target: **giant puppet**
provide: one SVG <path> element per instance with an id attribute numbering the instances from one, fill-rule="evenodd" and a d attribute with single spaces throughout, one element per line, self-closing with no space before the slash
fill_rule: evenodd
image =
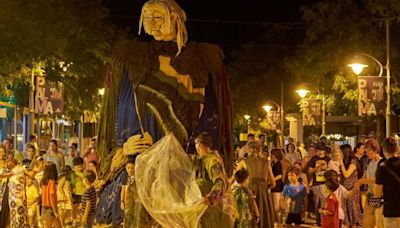
<path id="1" fill-rule="evenodd" d="M 155 143 L 171 131 L 177 140 L 187 153 L 194 153 L 194 137 L 201 132 L 206 131 L 212 135 L 214 143 L 214 149 L 218 150 L 222 156 L 228 169 L 231 164 L 231 115 L 229 89 L 227 76 L 223 62 L 223 53 L 218 46 L 206 43 L 188 42 L 188 36 L 185 25 L 186 14 L 174 0 L 151 0 L 142 7 L 139 34 L 143 25 L 145 33 L 154 37 L 154 41 L 147 42 L 125 39 L 119 42 L 113 50 L 113 62 L 107 74 L 106 83 L 107 85 L 99 127 L 97 147 L 102 159 L 101 172 L 106 183 L 103 188 L 97 214 L 97 222 L 118 224 L 122 218 L 119 206 L 119 196 L 120 186 L 126 174 L 122 172 L 128 156 L 146 151 L 151 144 Z"/>

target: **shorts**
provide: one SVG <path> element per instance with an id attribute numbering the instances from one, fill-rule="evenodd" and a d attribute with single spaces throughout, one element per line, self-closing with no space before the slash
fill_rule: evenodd
<path id="1" fill-rule="evenodd" d="M 293 223 L 297 225 L 299 225 L 303 223 L 301 216 L 301 214 L 297 214 L 289 213 L 286 221 L 286 224 L 293 224 Z"/>
<path id="2" fill-rule="evenodd" d="M 80 195 L 72 194 L 72 203 L 75 204 L 80 204 L 81 202 L 81 197 L 83 196 Z"/>
<path id="3" fill-rule="evenodd" d="M 50 207 L 42 207 L 42 211 L 41 218 L 44 220 L 50 220 L 55 219 L 55 215 L 52 208 Z"/>
<path id="4" fill-rule="evenodd" d="M 38 207 L 37 206 L 39 205 L 33 204 L 35 205 L 30 205 L 32 206 L 28 207 L 28 215 L 29 217 L 33 217 L 36 216 L 37 211 Z"/>

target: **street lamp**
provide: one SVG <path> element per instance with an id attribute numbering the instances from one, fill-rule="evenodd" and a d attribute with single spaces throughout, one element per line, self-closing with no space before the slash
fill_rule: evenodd
<path id="1" fill-rule="evenodd" d="M 265 111 L 268 114 L 272 109 L 274 104 L 277 108 L 277 113 L 280 113 L 280 132 L 281 132 L 279 136 L 280 138 L 279 142 L 282 147 L 284 144 L 283 138 L 284 126 L 284 121 L 282 117 L 283 117 L 283 108 L 275 102 L 273 101 L 267 101 L 267 103 L 262 107 Z"/>
<path id="2" fill-rule="evenodd" d="M 296 93 L 303 99 L 310 91 L 306 89 L 300 89 L 296 90 Z"/>
<path id="3" fill-rule="evenodd" d="M 105 93 L 105 88 L 102 88 L 98 89 L 98 91 L 99 95 L 103 96 Z"/>
<path id="4" fill-rule="evenodd" d="M 250 120 L 251 116 L 247 114 L 243 116 L 245 118 L 246 122 L 247 130 L 247 134 L 249 134 L 250 130 L 250 125 L 249 127 L 250 123 Z"/>
<path id="5" fill-rule="evenodd" d="M 264 105 L 263 108 L 266 112 L 270 112 L 272 108 L 272 106 L 270 105 Z"/>
<path id="6" fill-rule="evenodd" d="M 386 137 L 390 137 L 391 135 L 391 108 L 390 104 L 391 99 L 390 94 L 391 89 L 390 80 L 391 75 L 390 74 L 390 19 L 386 17 L 385 21 L 386 33 L 386 67 L 385 65 L 386 73 L 387 84 L 386 89 L 387 98 L 386 111 Z M 358 53 L 364 56 L 368 57 L 376 62 L 380 67 L 380 72 L 379 76 L 382 76 L 383 69 L 384 67 L 383 66 L 377 59 L 370 55 L 363 53 Z M 361 73 L 363 68 L 359 67 L 360 71 L 359 69 L 357 72 L 353 70 L 357 75 Z"/>

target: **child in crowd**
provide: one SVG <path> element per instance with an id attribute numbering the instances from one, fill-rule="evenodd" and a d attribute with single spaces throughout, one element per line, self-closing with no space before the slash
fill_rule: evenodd
<path id="1" fill-rule="evenodd" d="M 349 191 L 342 185 L 340 184 L 339 185 L 338 189 L 334 192 L 338 201 L 339 206 L 338 208 L 339 218 L 339 222 L 340 226 L 338 227 L 342 227 L 342 225 L 345 219 L 345 213 L 344 211 L 345 201 L 348 197 L 352 196 L 354 190 L 356 190 L 356 188 L 353 188 L 353 190 Z M 326 179 L 333 178 L 337 180 L 339 184 L 339 175 L 336 171 L 332 170 L 329 170 L 324 173 L 325 180 Z"/>
<path id="2" fill-rule="evenodd" d="M 41 150 L 40 152 L 39 150 L 39 156 L 43 158 L 46 156 L 46 151 L 45 150 Z"/>
<path id="3" fill-rule="evenodd" d="M 42 209 L 41 213 L 42 213 L 41 217 L 43 221 L 45 228 L 51 228 L 53 225 L 57 228 L 61 228 L 60 217 L 58 213 L 58 207 L 56 183 L 58 178 L 57 169 L 55 164 L 51 162 L 48 162 L 44 169 L 43 177 L 41 183 L 41 189 Z"/>
<path id="4" fill-rule="evenodd" d="M 38 225 L 38 221 L 40 216 L 39 199 L 39 191 L 38 187 L 34 184 L 34 178 L 28 175 L 26 180 L 27 182 L 26 192 L 28 211 L 28 223 L 30 227 L 37 227 Z"/>
<path id="5" fill-rule="evenodd" d="M 328 166 L 328 170 L 333 170 L 337 173 L 340 174 L 340 165 L 341 153 L 340 149 L 334 149 L 333 153 L 332 154 L 332 159 L 329 161 Z"/>
<path id="6" fill-rule="evenodd" d="M 95 182 L 96 177 L 94 172 L 90 170 L 85 170 L 84 175 L 83 182 L 86 189 L 82 197 L 82 199 L 80 211 L 82 215 L 81 218 L 82 216 L 81 224 L 86 228 L 91 228 L 95 220 L 97 195 L 95 190 L 93 186 L 94 180 Z"/>
<path id="7" fill-rule="evenodd" d="M 235 173 L 235 179 L 238 185 L 234 186 L 232 190 L 239 216 L 235 222 L 235 228 L 240 228 L 255 227 L 259 220 L 259 211 L 256 203 L 255 198 L 251 191 L 248 187 L 249 181 L 249 174 L 247 170 L 241 169 Z"/>
<path id="8" fill-rule="evenodd" d="M 72 214 L 73 224 L 75 227 L 78 214 L 78 209 L 81 202 L 81 198 L 84 193 L 86 190 L 86 188 L 83 183 L 83 178 L 84 162 L 82 158 L 80 157 L 75 157 L 73 161 L 73 165 L 74 165 L 73 171 L 71 174 L 71 182 L 73 191 L 72 194 L 72 203 L 73 201 Z"/>
<path id="9" fill-rule="evenodd" d="M 75 151 L 73 146 L 69 146 L 68 150 L 67 155 L 65 158 L 65 165 L 67 165 L 71 167 L 72 169 L 73 167 L 73 160 L 75 157 Z"/>
<path id="10" fill-rule="evenodd" d="M 339 203 L 337 198 L 335 192 L 339 187 L 339 183 L 337 179 L 335 178 L 328 178 L 325 182 L 325 189 L 324 187 L 325 194 L 323 195 L 327 195 L 324 208 L 320 208 L 319 211 L 322 216 L 322 228 L 336 228 L 340 226 L 339 221 Z"/>
<path id="11" fill-rule="evenodd" d="M 99 179 L 97 162 L 94 160 L 93 160 L 89 162 L 89 170 L 93 171 L 95 173 L 96 179 L 93 185 L 97 192 L 101 190 L 102 186 L 104 185 L 104 181 L 100 179 Z"/>
<path id="12" fill-rule="evenodd" d="M 148 213 L 144 207 L 140 202 L 138 198 L 138 192 L 136 187 L 135 170 L 135 163 L 136 155 L 128 156 L 128 161 L 125 167 L 128 176 L 126 182 L 122 185 L 121 194 L 121 209 L 124 210 L 124 228 L 131 228 L 152 227 L 156 227 L 159 225 L 152 218 Z"/>
<path id="13" fill-rule="evenodd" d="M 72 170 L 70 166 L 67 165 L 61 169 L 61 174 L 60 172 L 59 179 L 57 189 L 57 194 L 59 205 L 61 220 L 63 224 L 64 226 L 68 220 L 67 215 L 71 215 L 72 209 L 72 205 L 71 182 L 71 174 Z"/>
<path id="14" fill-rule="evenodd" d="M 303 222 L 307 205 L 306 196 L 307 198 L 307 191 L 305 186 L 299 182 L 299 177 L 301 172 L 299 168 L 295 166 L 293 166 L 288 169 L 288 178 L 290 183 L 286 184 L 282 192 L 284 203 L 281 204 L 284 208 L 287 215 L 286 224 L 291 225 L 294 223 L 298 228 Z"/>
<path id="15" fill-rule="evenodd" d="M 34 161 L 32 163 L 32 169 L 34 172 L 34 178 L 36 183 L 35 183 L 39 188 L 40 190 L 40 184 L 43 177 L 44 170 L 45 164 L 44 159 L 41 157 L 36 157 Z"/>
<path id="16" fill-rule="evenodd" d="M 299 176 L 299 183 L 303 184 L 306 188 L 307 192 L 309 189 L 309 183 L 308 178 L 306 173 L 302 172 L 301 172 Z M 295 162 L 293 166 L 297 168 L 301 171 L 302 170 L 301 167 L 301 162 Z"/>

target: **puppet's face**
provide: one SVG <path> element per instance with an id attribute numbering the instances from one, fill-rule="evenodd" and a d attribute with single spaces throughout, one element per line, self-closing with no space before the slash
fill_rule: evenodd
<path id="1" fill-rule="evenodd" d="M 144 28 L 146 33 L 152 36 L 159 41 L 176 41 L 176 16 L 174 12 L 172 12 L 169 18 L 164 8 L 157 4 L 148 4 L 143 9 L 143 22 Z"/>

